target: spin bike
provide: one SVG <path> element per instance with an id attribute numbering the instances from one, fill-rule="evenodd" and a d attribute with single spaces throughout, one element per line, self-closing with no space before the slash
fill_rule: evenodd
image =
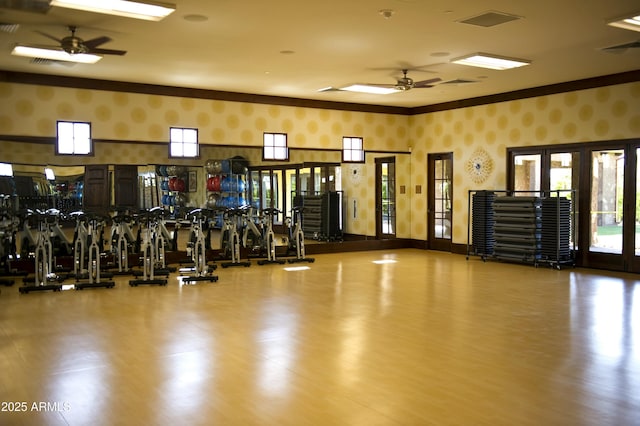
<path id="1" fill-rule="evenodd" d="M 0 285 L 5 286 L 13 286 L 14 280 L 9 278 L 18 275 L 23 275 L 11 270 L 11 261 L 17 259 L 16 235 L 20 227 L 20 222 L 19 217 L 14 213 L 10 195 L 0 197 L 0 269 Z"/>
<path id="2" fill-rule="evenodd" d="M 273 221 L 276 215 L 281 212 L 275 208 L 266 208 L 262 210 L 264 228 L 263 241 L 267 257 L 266 259 L 262 259 L 257 262 L 259 265 L 274 264 L 283 264 L 287 261 L 276 258 L 276 249 L 277 247 L 275 234 L 273 231 Z"/>
<path id="3" fill-rule="evenodd" d="M 289 231 L 288 240 L 287 254 L 292 252 L 295 253 L 295 258 L 288 259 L 288 263 L 307 262 L 313 263 L 316 259 L 306 257 L 305 253 L 304 238 L 304 234 L 302 228 L 302 212 L 304 211 L 304 207 L 298 206 L 292 207 L 292 217 L 287 217 L 285 220 Z"/>
<path id="4" fill-rule="evenodd" d="M 101 236 L 105 225 L 108 221 L 109 217 L 104 215 L 96 214 L 87 214 L 83 216 L 87 225 L 87 234 L 90 240 L 88 247 L 88 254 L 87 271 L 82 271 L 81 275 L 76 275 L 76 280 L 86 279 L 86 282 L 77 282 L 74 286 L 76 290 L 81 290 L 87 288 L 99 288 L 97 287 L 113 288 L 116 284 L 112 281 L 101 279 L 113 276 L 110 274 L 105 274 L 101 272 L 101 255 L 102 251 L 100 247 Z"/>
<path id="5" fill-rule="evenodd" d="M 135 242 L 136 238 L 133 234 L 131 226 L 134 222 L 134 218 L 126 212 L 119 211 L 112 219 L 114 226 L 112 226 L 111 235 L 111 250 L 116 258 L 118 270 L 113 272 L 113 274 L 122 275 L 129 275 L 134 273 L 129 267 L 129 250 Z"/>
<path id="6" fill-rule="evenodd" d="M 63 288 L 59 283 L 60 277 L 54 272 L 53 248 L 51 240 L 51 225 L 58 220 L 56 215 L 30 211 L 28 215 L 25 219 L 25 229 L 30 230 L 29 223 L 37 228 L 35 239 L 34 259 L 35 263 L 35 267 L 34 271 L 35 275 L 33 281 L 35 285 L 25 285 L 19 288 L 20 293 L 25 294 L 34 291 L 48 291 L 46 290 L 59 291 Z M 25 278 L 24 282 L 30 281 Z"/>
<path id="7" fill-rule="evenodd" d="M 140 231 L 142 240 L 141 245 L 142 264 L 143 268 L 142 272 L 135 271 L 135 276 L 142 276 L 142 278 L 130 280 L 129 285 L 134 287 L 145 284 L 167 286 L 167 279 L 161 278 L 155 278 L 155 275 L 169 275 L 169 270 L 157 268 L 157 266 L 163 266 L 164 254 L 159 252 L 164 250 L 164 240 L 162 235 L 158 235 L 158 216 L 163 213 L 154 208 L 150 210 L 141 212 L 140 227 L 145 229 Z"/>
<path id="8" fill-rule="evenodd" d="M 187 245 L 187 251 L 190 252 L 194 266 L 180 271 L 183 272 L 192 272 L 194 275 L 181 276 L 183 282 L 188 283 L 198 281 L 205 281 L 216 282 L 219 278 L 211 273 L 216 269 L 216 265 L 208 265 L 206 258 L 206 243 L 205 245 L 206 236 L 204 232 L 204 225 L 208 222 L 212 215 L 212 211 L 207 209 L 196 209 L 188 212 L 188 217 L 191 218 L 191 238 Z"/>
<path id="9" fill-rule="evenodd" d="M 248 267 L 252 264 L 248 261 L 241 261 L 241 243 L 237 225 L 238 219 L 243 214 L 242 209 L 226 209 L 223 214 L 223 226 L 221 232 L 221 248 L 222 256 L 230 261 L 221 263 L 222 268 L 226 268 L 232 266 L 241 266 Z"/>

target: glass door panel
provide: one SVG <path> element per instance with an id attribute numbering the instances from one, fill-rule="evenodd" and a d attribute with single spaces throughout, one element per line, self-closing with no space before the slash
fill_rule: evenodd
<path id="1" fill-rule="evenodd" d="M 635 199 L 635 203 L 634 232 L 634 256 L 640 256 L 640 161 L 637 160 L 640 158 L 640 148 L 636 148 L 636 172 Z"/>
<path id="2" fill-rule="evenodd" d="M 447 160 L 439 159 L 435 161 L 434 168 L 435 177 L 434 180 L 434 229 L 434 238 L 444 239 L 451 239 L 451 206 L 450 189 L 451 181 L 449 177 L 449 163 Z"/>
<path id="3" fill-rule="evenodd" d="M 624 172 L 625 157 L 623 149 L 592 151 L 591 193 L 590 210 L 590 251 L 595 252 L 614 254 L 622 254 L 623 246 L 623 206 Z"/>
<path id="4" fill-rule="evenodd" d="M 380 158 L 376 160 L 376 236 L 378 239 L 395 238 L 396 215 L 395 198 L 395 158 Z"/>
<path id="5" fill-rule="evenodd" d="M 541 191 L 541 154 L 533 154 L 531 155 L 514 155 L 514 191 Z"/>

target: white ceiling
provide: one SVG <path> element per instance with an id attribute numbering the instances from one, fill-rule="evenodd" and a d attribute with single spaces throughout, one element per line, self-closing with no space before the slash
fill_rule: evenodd
<path id="1" fill-rule="evenodd" d="M 153 22 L 54 8 L 44 15 L 0 8 L 0 23 L 20 23 L 19 29 L 13 33 L 0 32 L 0 70 L 60 75 L 307 99 L 404 107 L 415 107 L 618 73 L 640 69 L 640 49 L 631 49 L 617 54 L 605 52 L 601 48 L 637 41 L 640 33 L 608 26 L 607 20 L 640 11 L 638 0 L 585 1 L 581 0 L 325 0 L 319 1 L 285 0 L 174 0 L 177 10 L 163 21 Z M 104 35 L 114 39 L 101 48 L 127 50 L 126 56 L 106 56 L 95 65 L 32 64 L 29 59 L 9 55 L 15 43 L 55 45 L 53 41 L 34 31 L 39 30 L 60 38 L 69 34 L 66 26 L 78 25 L 77 36 L 86 40 Z M 438 77 L 445 81 L 460 79 L 477 80 L 471 84 L 441 84 L 429 89 L 419 89 L 387 95 L 371 95 L 346 92 L 318 92 L 320 88 L 357 83 L 394 83 L 402 68 L 410 68 L 409 76 L 417 81 Z M 530 66 L 506 71 L 495 71 L 453 64 L 448 60 L 475 52 L 484 52 L 531 60 Z M 520 16 L 518 20 L 487 28 L 458 22 L 489 11 L 495 11 Z M 383 9 L 393 9 L 393 16 L 387 20 L 378 12 Z M 189 19 L 194 15 L 205 17 L 203 21 Z"/>

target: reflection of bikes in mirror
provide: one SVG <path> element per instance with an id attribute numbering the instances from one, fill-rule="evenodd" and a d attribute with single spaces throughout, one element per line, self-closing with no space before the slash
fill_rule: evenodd
<path id="1" fill-rule="evenodd" d="M 278 209 L 272 208 L 267 208 L 262 210 L 263 222 L 263 246 L 266 252 L 266 259 L 262 259 L 257 262 L 259 265 L 272 264 L 284 264 L 286 260 L 277 259 L 276 254 L 276 250 L 277 246 L 275 234 L 273 231 L 273 222 L 276 216 L 281 213 Z"/>
<path id="2" fill-rule="evenodd" d="M 225 209 L 223 213 L 223 226 L 221 230 L 220 241 L 220 253 L 222 258 L 230 260 L 220 264 L 224 268 L 234 266 L 241 266 L 248 267 L 252 264 L 248 261 L 241 261 L 241 242 L 240 235 L 238 231 L 238 222 L 242 217 L 244 209 L 242 208 L 234 208 L 230 209 Z"/>
<path id="3" fill-rule="evenodd" d="M 316 260 L 313 258 L 306 257 L 304 241 L 304 235 L 302 227 L 302 215 L 305 207 L 298 206 L 292 207 L 292 217 L 287 217 L 285 220 L 288 230 L 288 238 L 287 255 L 295 254 L 295 258 L 288 259 L 288 263 L 304 262 L 308 262 L 312 263 Z"/>

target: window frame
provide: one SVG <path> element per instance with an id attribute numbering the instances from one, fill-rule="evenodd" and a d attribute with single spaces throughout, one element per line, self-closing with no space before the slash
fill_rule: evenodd
<path id="1" fill-rule="evenodd" d="M 168 154 L 169 158 L 179 158 L 196 159 L 200 158 L 200 152 L 199 133 L 198 128 L 187 127 L 183 127 L 171 126 L 169 129 L 169 137 Z M 195 131 L 195 143 L 189 142 L 185 142 L 184 136 L 186 131 Z M 185 155 L 185 145 L 195 145 L 195 155 Z M 174 154 L 173 149 L 177 144 L 181 147 L 182 155 Z M 174 131 L 180 131 L 181 135 L 180 140 L 173 140 Z"/>
<path id="2" fill-rule="evenodd" d="M 94 149 L 92 135 L 92 129 L 91 122 L 82 121 L 60 120 L 56 120 L 56 127 L 55 155 L 64 156 L 94 156 Z M 79 138 L 76 138 L 76 131 L 80 130 L 79 126 L 84 126 L 84 125 L 88 126 L 88 148 L 87 152 L 79 152 L 77 144 L 80 143 Z M 61 141 L 61 124 L 72 124 L 72 141 Z M 68 144 L 71 143 L 71 152 L 61 149 L 61 144 Z"/>
<path id="3" fill-rule="evenodd" d="M 288 137 L 287 133 L 277 132 L 263 132 L 263 138 L 262 161 L 289 161 L 289 156 Z M 282 137 L 284 141 L 284 145 L 276 145 L 278 137 Z M 281 149 L 285 155 L 280 157 L 276 155 Z M 272 141 L 271 145 L 267 145 L 267 138 L 272 137 Z M 267 155 L 269 149 L 273 150 L 273 155 Z"/>
<path id="4" fill-rule="evenodd" d="M 358 164 L 365 163 L 366 159 L 365 156 L 364 141 L 363 137 L 351 136 L 343 136 L 342 141 L 342 163 L 354 163 Z M 358 141 L 360 146 L 359 148 L 353 148 L 353 141 Z M 361 159 L 354 159 L 355 155 L 353 154 L 360 154 Z"/>

